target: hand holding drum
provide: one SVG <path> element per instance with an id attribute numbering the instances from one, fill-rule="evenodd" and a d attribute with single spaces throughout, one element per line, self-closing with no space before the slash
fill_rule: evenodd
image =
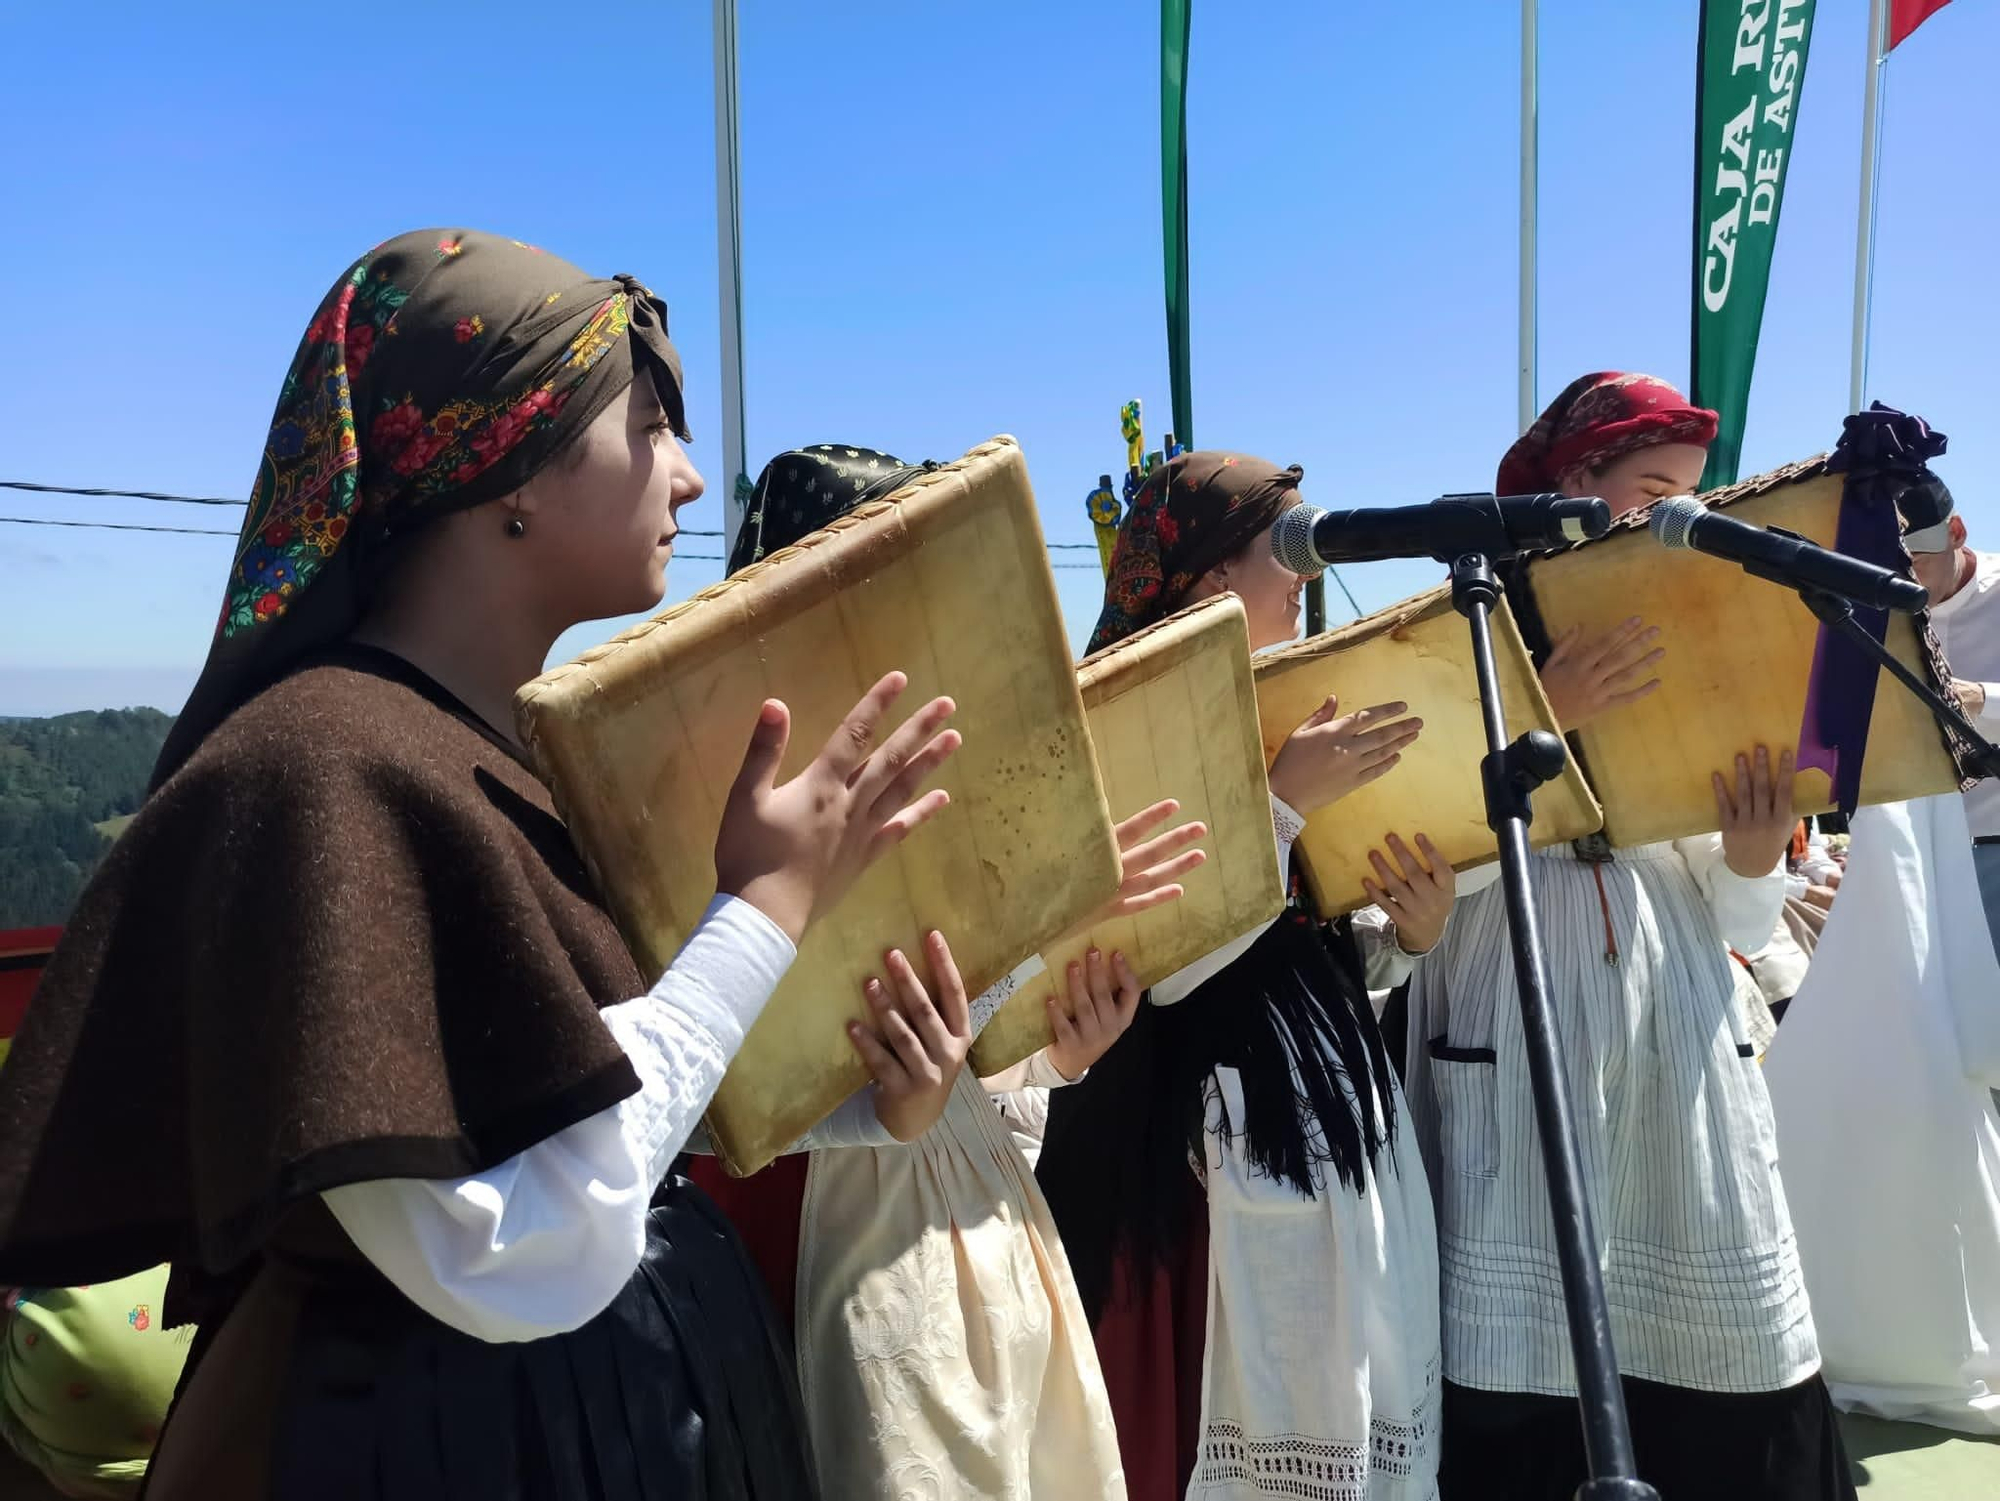
<path id="1" fill-rule="evenodd" d="M 1794 753 L 1787 747 L 1778 756 L 1774 777 L 1772 759 L 1766 746 L 1758 745 L 1753 756 L 1740 754 L 1735 759 L 1734 790 L 1721 771 L 1711 774 L 1727 866 L 1737 875 L 1751 879 L 1771 873 L 1783 858 L 1797 820 L 1793 811 Z"/>
<path id="2" fill-rule="evenodd" d="M 933 930 L 925 939 L 932 983 L 928 988 L 904 954 L 893 949 L 884 957 L 890 983 L 871 977 L 863 986 L 878 1030 L 871 1031 L 857 1021 L 848 1024 L 849 1039 L 867 1066 L 875 1087 L 874 1108 L 878 1120 L 898 1142 L 914 1142 L 942 1115 L 973 1042 L 969 997 L 944 935 Z"/>
<path id="3" fill-rule="evenodd" d="M 1132 1023 L 1144 989 L 1123 952 L 1114 951 L 1107 955 L 1093 946 L 1080 961 L 1072 961 L 1061 978 L 1068 1000 L 1053 992 L 1044 998 L 1054 1039 L 1050 1046 L 1050 1061 L 1064 1078 L 1074 1081 L 1103 1056 Z M 1206 862 L 1206 851 L 1190 847 L 1207 834 L 1206 824 L 1188 821 L 1157 835 L 1152 832 L 1180 811 L 1180 802 L 1169 797 L 1146 808 L 1116 825 L 1123 877 L 1118 893 L 1077 927 L 1082 933 L 1102 923 L 1148 911 L 1179 899 L 1185 893 L 1180 879 Z M 1051 948 L 1065 948 L 1066 940 L 1058 940 Z"/>
<path id="4" fill-rule="evenodd" d="M 898 1141 L 912 1142 L 940 1117 L 973 1043 L 968 997 L 944 936 L 933 931 L 926 940 L 932 980 L 928 988 L 903 953 L 892 951 L 884 957 L 889 983 L 873 976 L 864 985 L 876 1028 L 850 1022 L 847 1033 L 875 1081 L 875 1115 Z M 1106 956 L 1093 948 L 1085 962 L 1068 966 L 1068 1008 L 1052 994 L 1046 1001 L 1054 1034 L 1050 1060 L 1065 1078 L 1074 1080 L 1099 1059 L 1130 1025 L 1143 990 L 1122 953 Z M 1117 894 L 1080 926 L 1146 911 L 1177 899 L 1184 891 L 1178 879 L 1203 864 L 1206 852 L 1189 848 L 1207 832 L 1203 823 L 1188 822 L 1156 836 L 1152 832 L 1179 811 L 1179 802 L 1167 798 L 1117 825 L 1124 878 Z"/>
<path id="5" fill-rule="evenodd" d="M 1635 616 L 1600 636 L 1584 641 L 1581 627 L 1570 627 L 1555 643 L 1539 675 L 1556 722 L 1566 731 L 1581 727 L 1608 710 L 1643 699 L 1661 687 L 1660 679 L 1652 673 L 1664 656 L 1664 649 L 1656 645 L 1661 631 Z"/>
<path id="6" fill-rule="evenodd" d="M 782 701 L 766 700 L 727 802 L 715 846 L 717 892 L 742 898 L 762 910 L 796 943 L 813 920 L 837 902 L 863 870 L 949 804 L 942 788 L 911 801 L 918 787 L 960 746 L 960 735 L 943 727 L 956 708 L 950 698 L 938 697 L 916 712 L 877 750 L 871 749 L 880 723 L 906 686 L 906 675 L 892 671 L 868 691 L 805 769 L 780 787 L 774 781 L 789 741 L 790 715 Z"/>
<path id="7" fill-rule="evenodd" d="M 1393 832 L 1384 839 L 1394 863 L 1378 849 L 1370 851 L 1368 859 L 1375 876 L 1363 880 L 1364 889 L 1375 905 L 1385 911 L 1396 923 L 1397 939 L 1405 954 L 1425 954 L 1441 939 L 1456 893 L 1456 875 L 1426 833 L 1415 835 L 1415 849 Z"/>
<path id="8" fill-rule="evenodd" d="M 1406 717 L 1408 706 L 1403 701 L 1377 704 L 1340 717 L 1338 697 L 1331 696 L 1288 738 L 1271 765 L 1268 778 L 1272 793 L 1301 814 L 1309 814 L 1386 775 L 1399 762 L 1401 751 L 1418 737 L 1423 721 Z"/>

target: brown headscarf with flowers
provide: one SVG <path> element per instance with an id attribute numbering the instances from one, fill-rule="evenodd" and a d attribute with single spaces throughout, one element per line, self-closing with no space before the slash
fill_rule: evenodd
<path id="1" fill-rule="evenodd" d="M 1120 528 L 1109 568 L 1103 609 L 1087 648 L 1092 653 L 1179 609 L 1194 584 L 1209 570 L 1242 549 L 1293 501 L 1304 471 L 1296 464 L 1282 469 L 1266 460 L 1240 454 L 1207 450 L 1182 453 L 1153 472 L 1141 486 Z"/>
<path id="2" fill-rule="evenodd" d="M 281 385 L 207 664 L 155 767 L 154 786 L 164 781 L 227 714 L 299 658 L 346 636 L 358 622 L 391 545 L 430 520 L 513 493 L 553 458 L 646 368 L 674 430 L 687 437 L 679 357 L 668 339 L 665 306 L 630 275 L 601 280 L 524 243 L 474 230 L 411 231 L 375 248 L 351 267 L 321 301 Z"/>
<path id="3" fill-rule="evenodd" d="M 1572 482 L 1581 489 L 1589 476 L 1630 452 L 1671 442 L 1707 446 L 1715 437 L 1718 421 L 1716 412 L 1693 406 L 1672 385 L 1648 375 L 1598 371 L 1573 381 L 1510 448 L 1500 463 L 1495 492 L 1505 495 L 1555 491 Z"/>

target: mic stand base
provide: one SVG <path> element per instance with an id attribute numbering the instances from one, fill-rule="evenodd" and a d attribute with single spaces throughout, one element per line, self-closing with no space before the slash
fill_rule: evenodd
<path id="1" fill-rule="evenodd" d="M 1564 1081 L 1529 870 L 1531 793 L 1563 770 L 1568 753 L 1560 737 L 1539 729 L 1507 743 L 1504 710 L 1492 645 L 1490 613 L 1501 594 L 1487 556 L 1472 552 L 1451 563 L 1453 605 L 1469 622 L 1488 751 L 1481 765 L 1488 823 L 1498 836 L 1501 868 L 1536 1119 L 1550 1198 L 1579 1396 L 1589 1480 L 1576 1494 L 1587 1501 L 1659 1501 L 1656 1490 L 1638 1478 L 1598 1256 L 1598 1244 L 1583 1186 L 1580 1150 Z"/>
<path id="2" fill-rule="evenodd" d="M 1843 634 L 1929 708 L 1938 723 L 1964 739 L 1972 747 L 1965 760 L 1977 776 L 2000 777 L 2000 748 L 1977 732 L 1961 707 L 1923 681 L 1857 621 L 1852 600 L 1827 590 L 1795 586 L 1795 592 L 1818 619 Z"/>

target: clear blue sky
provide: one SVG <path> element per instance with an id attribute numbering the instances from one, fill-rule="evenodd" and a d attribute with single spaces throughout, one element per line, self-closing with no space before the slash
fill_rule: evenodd
<path id="1" fill-rule="evenodd" d="M 720 479 L 710 38 L 706 3 L 412 4 L 383 13 L 260 3 L 92 8 L 30 7 L 11 18 L 0 142 L 0 477 L 224 495 L 245 493 L 284 364 L 316 300 L 353 254 L 404 228 L 464 223 L 535 241 L 599 272 L 638 272 L 667 297 L 688 369 L 697 461 Z M 1023 440 L 1051 540 L 1088 540 L 1082 497 L 1121 457 L 1116 407 L 1141 396 L 1155 439 L 1167 420 L 1157 172 L 1157 6 L 1146 0 L 993 4 L 743 2 L 741 34 L 750 467 L 784 446 L 841 439 L 942 460 L 1001 430 Z M 1517 7 L 1509 0 L 1387 5 L 1203 2 L 1194 19 L 1190 122 L 1195 403 L 1201 441 L 1302 463 L 1318 504 L 1399 503 L 1487 485 L 1514 431 Z M 1602 366 L 1686 379 L 1696 0 L 1547 0 L 1542 6 L 1541 397 Z M 1896 53 L 1889 70 L 1872 394 L 1928 416 L 1953 439 L 1944 465 L 1975 538 L 2000 543 L 1994 242 L 2000 227 L 2000 4 L 1957 0 Z M 175 709 L 204 652 L 231 546 L 223 539 L 0 526 L 0 714 L 147 702 Z M 1745 472 L 1827 447 L 1844 415 L 1866 0 L 1820 0 L 1750 418 Z M 215 525 L 228 512 L 0 494 L 0 513 Z M 1350 586 L 1370 609 L 1425 587 L 1436 570 L 1414 562 L 1350 570 Z M 1093 573 L 1059 573 L 1068 620 L 1079 640 L 1097 606 Z M 669 583 L 676 598 L 718 578 L 720 565 L 680 558 Z M 686 524 L 720 525 L 713 497 Z"/>

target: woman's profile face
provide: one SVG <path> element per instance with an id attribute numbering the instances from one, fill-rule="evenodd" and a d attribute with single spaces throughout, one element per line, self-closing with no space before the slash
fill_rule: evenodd
<path id="1" fill-rule="evenodd" d="M 1707 457 L 1707 448 L 1696 444 L 1658 444 L 1623 456 L 1593 475 L 1580 475 L 1564 483 L 1563 493 L 1572 496 L 1596 496 L 1605 500 L 1615 518 L 1669 496 L 1694 494 L 1698 488 Z"/>
<path id="2" fill-rule="evenodd" d="M 703 480 L 676 439 L 650 379 L 642 374 L 574 440 L 575 447 L 531 480 L 537 566 L 556 595 L 557 612 L 577 622 L 650 611 L 664 595 L 666 570 L 678 529 L 674 513 L 704 492 Z"/>
<path id="3" fill-rule="evenodd" d="M 1297 638 L 1301 615 L 1301 597 L 1306 580 L 1277 561 L 1271 546 L 1271 528 L 1267 527 L 1252 538 L 1242 551 L 1213 570 L 1219 588 L 1236 595 L 1244 606 L 1252 651 L 1287 643 Z"/>

